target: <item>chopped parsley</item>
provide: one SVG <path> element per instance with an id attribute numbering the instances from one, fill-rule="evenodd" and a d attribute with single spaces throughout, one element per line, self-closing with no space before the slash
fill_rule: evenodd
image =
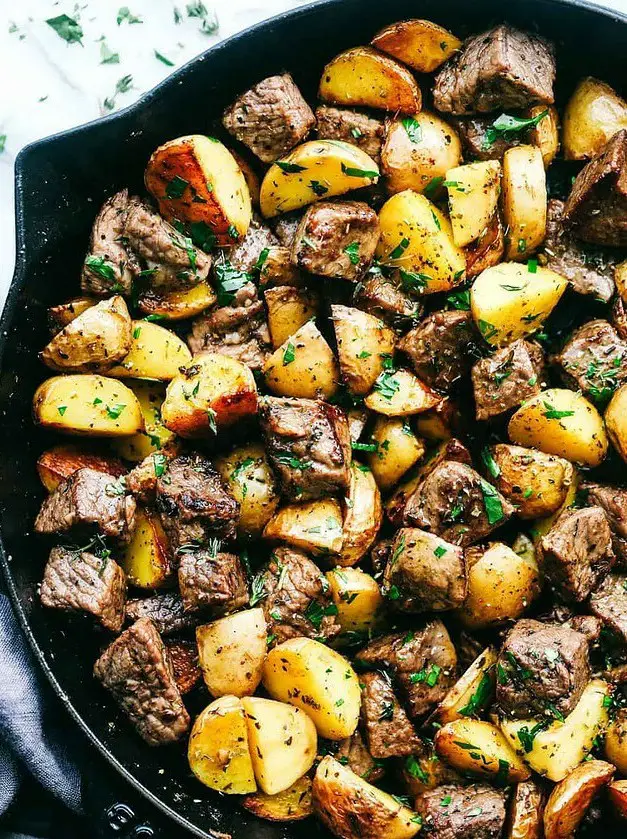
<path id="1" fill-rule="evenodd" d="M 201 26 L 200 30 L 203 34 L 210 35 L 214 34 L 218 30 L 219 26 L 216 16 L 210 17 L 207 9 L 201 0 L 194 0 L 194 2 L 189 2 L 186 6 L 187 16 L 190 18 L 197 18 L 201 20 Z"/>
<path id="2" fill-rule="evenodd" d="M 63 406 L 58 406 L 58 413 L 62 416 L 64 415 L 67 409 L 67 406 L 65 405 L 61 405 Z"/>
<path id="3" fill-rule="evenodd" d="M 167 66 L 171 67 L 175 66 L 175 63 L 159 52 L 155 48 L 154 53 L 155 57 L 161 62 Z"/>
<path id="4" fill-rule="evenodd" d="M 551 724 L 549 719 L 538 721 L 531 729 L 526 725 L 521 727 L 517 732 L 517 736 L 525 752 L 528 753 L 532 751 L 534 740 L 538 733 L 546 729 Z"/>
<path id="5" fill-rule="evenodd" d="M 441 185 L 446 185 L 444 176 L 438 176 L 431 179 L 423 189 L 423 195 L 430 199 L 434 197 L 437 193 Z"/>
<path id="6" fill-rule="evenodd" d="M 392 585 L 385 594 L 386 597 L 391 600 L 399 600 L 401 595 L 400 591 L 396 585 Z"/>
<path id="7" fill-rule="evenodd" d="M 126 407 L 126 405 L 121 403 L 111 406 L 106 406 L 106 412 L 108 416 L 112 419 L 117 419 L 122 413 Z"/>
<path id="8" fill-rule="evenodd" d="M 298 164 L 287 161 L 276 161 L 276 164 L 284 173 L 289 174 L 299 173 L 306 170 L 306 167 L 302 166 Z"/>
<path id="9" fill-rule="evenodd" d="M 311 461 L 303 460 L 290 456 L 278 456 L 276 459 L 279 464 L 287 466 L 290 468 L 302 471 L 312 468 L 313 465 Z"/>
<path id="10" fill-rule="evenodd" d="M 416 119 L 412 117 L 406 117 L 402 119 L 402 124 L 410 140 L 414 144 L 419 144 L 422 140 L 422 127 Z"/>
<path id="11" fill-rule="evenodd" d="M 282 360 L 283 366 L 287 366 L 295 360 L 295 348 L 294 344 L 289 340 L 283 354 L 283 358 Z"/>
<path id="12" fill-rule="evenodd" d="M 464 716 L 471 716 L 476 714 L 486 706 L 490 698 L 492 690 L 492 682 L 489 673 L 485 672 L 482 676 L 478 686 L 469 699 L 466 705 L 459 709 L 459 713 Z"/>
<path id="13" fill-rule="evenodd" d="M 548 108 L 537 115 L 537 116 L 529 118 L 523 118 L 503 113 L 495 119 L 491 126 L 487 129 L 483 146 L 484 151 L 488 149 L 499 139 L 510 140 L 515 139 L 516 134 L 534 127 L 545 117 L 548 115 Z"/>
<path id="14" fill-rule="evenodd" d="M 107 262 L 104 256 L 99 256 L 89 255 L 85 260 L 85 264 L 91 271 L 104 279 L 111 282 L 115 280 L 115 272 L 113 266 L 108 263 Z"/>
<path id="15" fill-rule="evenodd" d="M 481 452 L 481 457 L 485 465 L 488 472 L 492 478 L 498 478 L 501 471 L 499 466 L 494 459 L 494 458 L 488 447 L 484 447 Z"/>
<path id="16" fill-rule="evenodd" d="M 111 51 L 107 44 L 104 35 L 100 40 L 100 64 L 119 64 L 120 58 L 119 53 Z"/>
<path id="17" fill-rule="evenodd" d="M 345 174 L 351 177 L 364 178 L 371 179 L 378 178 L 379 174 L 378 170 L 364 170 L 359 168 L 347 166 L 343 161 L 341 164 L 341 171 Z"/>
<path id="18" fill-rule="evenodd" d="M 399 270 L 402 288 L 409 292 L 423 291 L 433 279 L 427 275 L 422 273 L 406 271 L 405 269 L 401 268 Z"/>
<path id="19" fill-rule="evenodd" d="M 569 411 L 559 410 L 546 401 L 542 401 L 545 407 L 544 416 L 549 419 L 560 419 L 574 415 L 574 411 Z"/>
<path id="20" fill-rule="evenodd" d="M 405 759 L 405 769 L 410 776 L 425 783 L 429 782 L 427 773 L 423 770 L 418 761 L 413 755 L 411 755 Z"/>
<path id="21" fill-rule="evenodd" d="M 498 329 L 492 324 L 484 320 L 478 319 L 478 327 L 484 339 L 487 341 L 498 333 Z"/>
<path id="22" fill-rule="evenodd" d="M 390 402 L 400 389 L 400 385 L 393 371 L 384 370 L 375 381 L 374 388 L 379 393 Z"/>
<path id="23" fill-rule="evenodd" d="M 242 473 L 255 463 L 255 459 L 248 457 L 238 463 L 231 473 L 231 479 L 236 480 L 241 480 Z"/>
<path id="24" fill-rule="evenodd" d="M 311 600 L 308 605 L 305 611 L 305 615 L 310 622 L 316 629 L 320 629 L 323 618 L 327 616 L 335 615 L 339 612 L 337 606 L 333 603 L 324 606 L 315 600 Z"/>
<path id="25" fill-rule="evenodd" d="M 436 664 L 432 664 L 428 669 L 422 669 L 415 673 L 410 674 L 410 682 L 413 684 L 425 682 L 429 687 L 434 687 L 437 683 L 441 673 L 442 668 Z"/>
<path id="26" fill-rule="evenodd" d="M 316 196 L 321 196 L 325 195 L 328 191 L 328 187 L 316 180 L 312 180 L 310 183 L 310 187 Z"/>
<path id="27" fill-rule="evenodd" d="M 253 281 L 251 275 L 234 267 L 229 261 L 223 260 L 215 264 L 215 278 L 217 289 L 217 301 L 219 306 L 227 306 L 232 304 L 235 299 L 235 293 L 248 283 Z"/>
<path id="28" fill-rule="evenodd" d="M 180 199 L 189 185 L 189 182 L 176 174 L 168 183 L 165 190 L 166 197 L 170 199 Z"/>
<path id="29" fill-rule="evenodd" d="M 353 442 L 351 445 L 353 451 L 363 451 L 372 453 L 377 452 L 378 448 L 378 443 L 375 442 L 369 443 Z"/>
<path id="30" fill-rule="evenodd" d="M 446 298 L 447 303 L 453 308 L 459 310 L 466 311 L 470 310 L 470 290 L 464 290 L 448 295 Z"/>
<path id="31" fill-rule="evenodd" d="M 445 547 L 441 546 L 437 546 L 433 552 L 435 557 L 439 559 L 440 558 L 441 558 L 447 554 L 447 550 Z"/>
<path id="32" fill-rule="evenodd" d="M 481 481 L 481 489 L 483 497 L 484 506 L 489 525 L 495 524 L 502 520 L 504 516 L 502 505 L 498 493 L 495 488 L 485 481 Z"/>
<path id="33" fill-rule="evenodd" d="M 527 262 L 527 268 L 528 272 L 534 274 L 537 272 L 537 268 L 538 264 L 537 259 L 529 259 Z"/>
<path id="34" fill-rule="evenodd" d="M 129 25 L 134 24 L 139 24 L 143 23 L 142 19 L 132 14 L 127 6 L 124 6 L 119 9 L 117 16 L 117 25 L 121 25 L 122 22 L 127 22 Z"/>
<path id="35" fill-rule="evenodd" d="M 80 43 L 82 46 L 83 31 L 78 21 L 65 14 L 59 16 L 47 19 L 46 22 L 57 34 L 61 38 L 69 44 L 74 43 Z"/>
<path id="36" fill-rule="evenodd" d="M 159 453 L 155 453 L 152 455 L 153 463 L 154 473 L 157 478 L 163 475 L 167 467 L 168 459 L 165 454 Z"/>
<path id="37" fill-rule="evenodd" d="M 357 265 L 359 262 L 359 241 L 354 241 L 345 248 L 343 252 L 347 254 L 352 265 Z"/>
<path id="38" fill-rule="evenodd" d="M 392 250 L 388 256 L 388 259 L 394 260 L 400 258 L 409 245 L 411 243 L 407 237 L 403 237 L 397 246 Z"/>
<path id="39" fill-rule="evenodd" d="M 265 589 L 265 578 L 263 574 L 257 574 L 252 580 L 251 584 L 250 607 L 253 607 L 267 596 L 267 593 Z"/>

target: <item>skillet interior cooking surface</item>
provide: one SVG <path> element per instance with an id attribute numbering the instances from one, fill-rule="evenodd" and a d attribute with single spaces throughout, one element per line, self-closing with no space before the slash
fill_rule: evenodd
<path id="1" fill-rule="evenodd" d="M 32 394 L 47 372 L 36 356 L 47 340 L 46 307 L 75 293 L 92 222 L 103 200 L 125 186 L 143 193 L 142 172 L 152 150 L 168 139 L 188 133 L 213 133 L 212 123 L 237 94 L 259 80 L 287 68 L 306 97 L 312 102 L 323 64 L 342 49 L 367 42 L 384 24 L 411 16 L 430 18 L 462 36 L 504 19 L 523 28 L 536 28 L 556 43 L 558 52 L 558 105 L 579 78 L 590 73 L 620 88 L 624 85 L 624 60 L 627 43 L 627 16 L 555 0 L 451 0 L 386 0 L 330 0 L 270 20 L 221 44 L 186 66 L 130 109 L 99 122 L 32 145 L 20 154 L 17 164 L 18 265 L 2 321 L 3 363 L 0 384 L 2 431 L 0 438 L 0 520 L 4 550 L 2 561 L 10 592 L 34 649 L 59 695 L 98 747 L 139 790 L 199 837 L 218 831 L 231 833 L 235 838 L 276 839 L 297 834 L 304 826 L 282 826 L 260 821 L 226 797 L 220 798 L 191 777 L 183 748 L 150 749 L 137 736 L 90 673 L 105 638 L 80 620 L 40 608 L 36 595 L 46 559 L 45 546 L 32 536 L 32 523 L 44 494 L 35 470 L 36 458 L 51 439 L 32 425 L 30 410 Z M 304 824 L 308 835 L 325 832 L 313 818 Z"/>

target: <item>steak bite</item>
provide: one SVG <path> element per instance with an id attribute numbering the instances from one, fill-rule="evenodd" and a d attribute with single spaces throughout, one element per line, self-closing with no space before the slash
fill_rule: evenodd
<path id="1" fill-rule="evenodd" d="M 112 476 L 89 468 L 81 468 L 60 483 L 57 487 L 44 501 L 35 522 L 35 532 L 43 534 L 65 533 L 75 529 L 103 535 L 122 543 L 130 541 L 135 525 L 136 502 L 132 496 L 127 493 L 122 479 L 115 480 Z"/>
<path id="2" fill-rule="evenodd" d="M 399 279 L 367 275 L 362 282 L 357 285 L 355 292 L 355 300 L 358 307 L 379 318 L 392 327 L 399 328 L 409 321 L 411 326 L 419 318 L 423 310 L 422 304 L 403 289 Z"/>
<path id="3" fill-rule="evenodd" d="M 181 739 L 189 728 L 190 720 L 174 678 L 173 669 L 167 650 L 152 621 L 143 617 L 122 633 L 101 655 L 94 665 L 94 674 L 111 693 L 148 745 L 164 745 Z"/>
<path id="4" fill-rule="evenodd" d="M 271 248 L 279 245 L 279 240 L 271 230 L 257 215 L 254 214 L 245 236 L 228 252 L 228 261 L 233 269 L 252 275 L 259 264 L 263 253 Z"/>
<path id="5" fill-rule="evenodd" d="M 81 288 L 83 293 L 106 297 L 116 292 L 126 295 L 130 295 L 133 280 L 139 275 L 141 267 L 134 253 L 125 246 L 125 226 L 129 203 L 128 190 L 124 189 L 108 199 L 101 208 L 93 224 L 90 242 L 90 247 L 83 266 L 81 278 Z"/>
<path id="6" fill-rule="evenodd" d="M 434 104 L 437 110 L 458 115 L 489 112 L 499 109 L 523 108 L 538 103 L 552 104 L 554 100 L 553 87 L 555 76 L 555 60 L 552 45 L 540 36 L 518 30 L 507 24 L 502 24 L 468 39 L 461 50 L 445 63 L 436 76 L 433 91 Z"/>
<path id="7" fill-rule="evenodd" d="M 321 105 L 315 110 L 317 138 L 345 141 L 360 148 L 377 162 L 379 161 L 384 135 L 384 121 L 351 109 Z"/>
<path id="8" fill-rule="evenodd" d="M 422 816 L 425 833 L 435 839 L 497 839 L 502 836 L 506 818 L 506 792 L 486 784 L 474 783 L 467 786 L 448 784 L 441 785 L 423 792 L 416 801 L 416 809 Z"/>
<path id="9" fill-rule="evenodd" d="M 530 619 L 522 619 L 517 622 L 507 635 L 500 653 L 497 665 L 499 675 L 496 686 L 496 700 L 503 711 L 510 717 L 522 719 L 550 713 L 555 717 L 556 713 L 566 716 L 573 710 L 579 700 L 590 677 L 587 639 L 583 634 L 564 625 L 545 623 Z"/>
<path id="10" fill-rule="evenodd" d="M 345 414 L 338 408 L 323 401 L 297 398 L 267 397 L 260 402 L 259 417 L 266 444 L 267 453 L 281 483 L 283 494 L 290 499 L 300 501 L 315 499 L 343 491 L 348 487 L 350 477 L 351 445 L 348 424 Z"/>
<path id="11" fill-rule="evenodd" d="M 595 591 L 590 595 L 590 608 L 594 615 L 601 619 L 604 625 L 608 627 L 619 636 L 623 643 L 627 643 L 627 576 L 623 574 L 612 573 L 608 574 Z"/>
<path id="12" fill-rule="evenodd" d="M 576 236 L 584 241 L 597 244 L 623 247 L 627 245 L 627 129 L 623 129 L 614 135 L 607 144 L 602 152 L 590 161 L 577 175 L 564 208 L 564 220 L 573 230 Z"/>
<path id="13" fill-rule="evenodd" d="M 374 760 L 367 747 L 358 728 L 350 737 L 340 741 L 335 757 L 341 763 L 348 766 L 355 774 L 373 784 L 384 775 L 384 769 L 380 760 Z"/>
<path id="14" fill-rule="evenodd" d="M 457 129 L 468 157 L 473 160 L 502 160 L 505 153 L 508 149 L 525 142 L 524 132 L 519 132 L 505 136 L 501 132 L 493 139 L 492 132 L 495 115 L 491 114 L 484 116 L 480 115 L 463 118 L 453 120 L 453 124 Z"/>
<path id="15" fill-rule="evenodd" d="M 75 551 L 62 547 L 54 547 L 51 552 L 45 568 L 40 594 L 42 604 L 48 607 L 61 609 L 67 611 L 83 611 L 94 615 L 105 628 L 118 633 L 122 628 L 125 616 L 126 586 L 126 578 L 124 572 L 114 560 L 107 556 L 101 558 L 85 551 Z"/>
<path id="16" fill-rule="evenodd" d="M 223 125 L 234 137 L 245 145 L 260 159 L 266 163 L 271 163 L 304 140 L 315 123 L 314 115 L 289 73 L 266 78 L 238 97 L 223 115 Z"/>
<path id="17" fill-rule="evenodd" d="M 511 344 L 496 351 L 492 356 L 482 359 L 474 364 L 471 372 L 474 395 L 476 416 L 477 420 L 486 420 L 520 406 L 523 402 L 541 391 L 544 368 L 544 359 L 542 349 L 536 344 L 521 340 L 516 340 Z"/>
<path id="18" fill-rule="evenodd" d="M 621 340 L 611 324 L 603 319 L 589 321 L 574 331 L 560 352 L 554 359 L 568 387 L 580 390 L 594 402 L 604 404 L 608 402 L 615 390 L 627 381 L 627 342 Z"/>
<path id="19" fill-rule="evenodd" d="M 584 484 L 582 488 L 587 494 L 587 503 L 602 508 L 605 513 L 612 532 L 612 546 L 618 562 L 623 566 L 627 566 L 627 490 L 606 485 L 596 484 Z"/>
<path id="20" fill-rule="evenodd" d="M 161 635 L 167 636 L 195 626 L 202 622 L 203 617 L 196 613 L 185 611 L 183 600 L 178 592 L 166 592 L 127 601 L 126 608 L 126 618 L 133 623 L 141 618 L 149 618 L 154 624 Z"/>
<path id="21" fill-rule="evenodd" d="M 357 201 L 322 201 L 308 207 L 300 222 L 292 248 L 292 262 L 300 268 L 317 275 L 340 278 L 355 282 L 363 275 L 372 261 L 380 234 L 377 213 L 365 203 Z"/>
<path id="22" fill-rule="evenodd" d="M 372 672 L 359 675 L 362 688 L 361 718 L 369 751 L 374 758 L 384 758 L 409 755 L 420 750 L 422 743 L 407 715 L 396 697 L 388 676 L 379 672 Z"/>
<path id="23" fill-rule="evenodd" d="M 551 529 L 541 540 L 544 573 L 554 591 L 565 603 L 580 602 L 585 600 L 604 578 L 614 564 L 615 558 L 612 547 L 612 536 L 606 515 L 601 507 L 588 507 L 581 509 L 564 511 L 558 518 Z"/>
<path id="24" fill-rule="evenodd" d="M 208 549 L 187 551 L 182 554 L 178 571 L 178 580 L 183 604 L 186 611 L 209 610 L 213 616 L 220 616 L 247 606 L 249 600 L 246 573 L 238 555 Z"/>

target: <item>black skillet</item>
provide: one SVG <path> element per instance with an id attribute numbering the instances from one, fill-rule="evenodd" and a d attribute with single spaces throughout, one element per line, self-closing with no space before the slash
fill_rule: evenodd
<path id="1" fill-rule="evenodd" d="M 228 798 L 211 793 L 190 776 L 183 750 L 150 749 L 137 737 L 90 674 L 104 637 L 84 624 L 41 608 L 35 595 L 45 561 L 45 549 L 32 534 L 32 524 L 43 495 L 35 470 L 36 457 L 51 439 L 32 425 L 30 411 L 32 392 L 47 374 L 36 353 L 47 343 L 46 307 L 78 293 L 79 271 L 95 212 L 106 198 L 124 186 L 141 192 L 143 169 L 151 151 L 166 140 L 188 133 L 212 133 L 212 124 L 237 93 L 266 76 L 288 68 L 308 99 L 313 101 L 324 62 L 346 47 L 365 43 L 385 24 L 411 16 L 432 19 L 463 36 L 505 19 L 515 25 L 540 31 L 556 43 L 558 58 L 557 93 L 560 104 L 578 79 L 590 73 L 626 92 L 627 16 L 580 2 L 558 0 L 327 0 L 270 19 L 220 44 L 192 61 L 126 111 L 30 145 L 20 153 L 16 163 L 17 264 L 0 327 L 2 370 L 0 376 L 0 523 L 2 539 L 0 558 L 7 587 L 21 623 L 39 663 L 76 724 L 91 742 L 83 774 L 89 779 L 86 802 L 94 835 L 135 837 L 232 834 L 235 839 L 270 839 L 325 833 L 313 819 L 290 827 L 261 822 Z"/>

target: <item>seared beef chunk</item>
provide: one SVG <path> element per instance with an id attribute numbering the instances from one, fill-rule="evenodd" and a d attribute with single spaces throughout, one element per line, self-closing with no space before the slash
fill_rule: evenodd
<path id="1" fill-rule="evenodd" d="M 587 640 L 583 634 L 563 625 L 550 624 L 528 619 L 524 619 L 517 622 L 507 636 L 500 653 L 497 666 L 499 677 L 496 681 L 496 699 L 501 708 L 508 716 L 520 719 L 557 713 L 566 716 L 574 709 L 590 677 Z"/>
<path id="2" fill-rule="evenodd" d="M 126 476 L 126 487 L 138 500 L 144 503 L 151 503 L 155 500 L 157 481 L 158 475 L 162 473 L 165 469 L 168 461 L 167 455 L 162 452 L 154 452 L 145 458 L 130 470 Z"/>
<path id="3" fill-rule="evenodd" d="M 172 665 L 175 681 L 182 695 L 189 693 L 201 680 L 202 674 L 199 663 L 197 642 L 181 640 L 175 641 L 171 640 L 165 642 Z"/>
<path id="4" fill-rule="evenodd" d="M 398 348 L 409 356 L 416 374 L 421 380 L 437 390 L 446 392 L 471 369 L 474 358 L 479 356 L 477 346 L 479 339 L 470 311 L 437 311 L 427 317 L 401 339 Z"/>
<path id="5" fill-rule="evenodd" d="M 94 531 L 121 542 L 129 542 L 134 528 L 136 504 L 134 499 L 127 494 L 121 479 L 116 480 L 110 475 L 88 468 L 81 468 L 64 480 L 59 485 L 44 501 L 35 522 L 35 531 L 42 534 L 65 533 L 75 528 Z"/>
<path id="6" fill-rule="evenodd" d="M 552 198 L 548 203 L 546 236 L 540 253 L 542 261 L 549 268 L 568 280 L 575 292 L 579 294 L 592 296 L 603 302 L 608 302 L 612 296 L 615 286 L 613 276 L 616 259 L 599 249 L 595 249 L 590 246 L 582 245 L 565 226 L 563 218 L 565 202 Z"/>
<path id="7" fill-rule="evenodd" d="M 627 643 L 627 577 L 623 574 L 609 573 L 590 597 L 590 610 L 619 636 L 623 643 Z"/>
<path id="8" fill-rule="evenodd" d="M 233 104 L 224 112 L 223 123 L 225 127 L 233 136 L 244 144 L 264 162 L 271 163 L 305 139 L 315 122 L 313 113 L 289 74 L 285 73 L 264 79 L 237 98 Z"/>
<path id="9" fill-rule="evenodd" d="M 564 209 L 564 219 L 573 229 L 577 237 L 591 243 L 623 247 L 627 245 L 627 129 L 623 129 L 614 135 L 602 152 L 590 161 L 577 175 Z"/>
<path id="10" fill-rule="evenodd" d="M 273 287 L 301 287 L 303 283 L 302 275 L 298 268 L 291 262 L 291 249 L 287 247 L 276 245 L 264 252 L 260 258 L 259 279 L 260 286 L 265 289 Z"/>
<path id="11" fill-rule="evenodd" d="M 412 754 L 419 750 L 422 743 L 407 715 L 396 697 L 388 676 L 382 672 L 362 673 L 359 678 L 362 686 L 361 718 L 369 750 L 374 758 L 385 758 Z"/>
<path id="12" fill-rule="evenodd" d="M 608 573 L 615 561 L 612 545 L 612 537 L 607 518 L 601 507 L 590 507 L 582 509 L 567 510 L 559 516 L 551 529 L 541 541 L 543 557 L 543 568 L 546 578 L 558 596 L 566 602 L 581 602 L 587 598 Z"/>
<path id="13" fill-rule="evenodd" d="M 444 461 L 436 466 L 426 479 L 419 484 L 406 503 L 404 514 L 404 525 L 421 528 L 437 534 L 448 542 L 464 547 L 485 538 L 497 527 L 505 523 L 514 512 L 514 508 L 492 485 L 488 483 L 472 468 L 462 463 Z"/>
<path id="14" fill-rule="evenodd" d="M 597 642 L 600 637 L 603 624 L 600 618 L 590 615 L 575 615 L 567 621 L 565 625 L 582 634 L 586 639 L 589 645 Z"/>
<path id="15" fill-rule="evenodd" d="M 253 586 L 253 597 L 263 609 L 268 627 L 268 634 L 276 637 L 277 644 L 294 637 L 304 636 L 328 641 L 339 633 L 341 628 L 336 618 L 337 610 L 330 595 L 327 580 L 312 560 L 297 551 L 281 547 L 275 549 L 267 566 L 255 579 Z"/>
<path id="16" fill-rule="evenodd" d="M 486 116 L 476 116 L 456 119 L 453 123 L 459 132 L 463 146 L 471 159 L 482 160 L 501 160 L 508 149 L 525 142 L 524 132 L 509 135 L 506 139 L 501 133 L 493 141 L 488 133 L 492 127 L 497 115 L 491 114 Z"/>
<path id="17" fill-rule="evenodd" d="M 627 342 L 622 341 L 610 323 L 601 319 L 589 321 L 574 331 L 561 351 L 555 358 L 555 362 L 560 366 L 562 375 L 568 387 L 580 390 L 594 402 L 604 404 L 608 402 L 615 390 L 627 381 Z"/>
<path id="18" fill-rule="evenodd" d="M 316 109 L 317 135 L 320 139 L 333 139 L 347 142 L 359 147 L 378 163 L 384 136 L 384 124 L 381 120 L 353 110 L 322 105 Z"/>
<path id="19" fill-rule="evenodd" d="M 247 605 L 249 600 L 246 573 L 238 555 L 221 552 L 210 549 L 187 551 L 182 554 L 178 571 L 179 587 L 185 610 L 189 611 L 208 610 L 213 615 L 218 616 L 235 611 Z"/>
<path id="20" fill-rule="evenodd" d="M 126 582 L 125 574 L 118 564 L 109 557 L 101 558 L 87 552 L 74 551 L 61 547 L 56 547 L 51 552 L 44 573 L 44 577 L 41 586 L 41 601 L 44 606 L 71 611 L 83 611 L 93 614 L 106 629 L 116 632 L 121 630 L 125 616 Z"/>
<path id="21" fill-rule="evenodd" d="M 264 252 L 279 244 L 279 240 L 265 223 L 256 216 L 254 216 L 243 239 L 233 248 L 228 253 L 228 260 L 233 268 L 252 275 L 255 270 L 259 265 Z"/>
<path id="22" fill-rule="evenodd" d="M 522 108 L 537 103 L 554 103 L 553 84 L 555 77 L 555 61 L 552 46 L 540 36 L 518 30 L 506 24 L 501 24 L 488 31 L 469 38 L 461 50 L 448 60 L 436 76 L 433 91 L 434 104 L 438 110 L 459 115 L 494 111 L 498 109 Z"/>
<path id="23" fill-rule="evenodd" d="M 355 300 L 358 307 L 374 315 L 393 327 L 397 327 L 408 321 L 412 323 L 420 317 L 422 310 L 422 304 L 402 288 L 400 280 L 381 276 L 367 276 L 356 290 Z"/>
<path id="24" fill-rule="evenodd" d="M 281 245 L 282 246 L 291 249 L 295 239 L 296 233 L 302 217 L 302 211 L 295 211 L 295 212 L 283 214 L 272 220 L 273 230 Z"/>
<path id="25" fill-rule="evenodd" d="M 409 612 L 443 611 L 461 606 L 466 594 L 466 568 L 462 549 L 446 542 L 434 534 L 415 528 L 403 528 L 397 531 L 383 579 L 383 590 L 396 608 Z"/>
<path id="26" fill-rule="evenodd" d="M 320 498 L 346 489 L 349 484 L 351 456 L 350 434 L 345 414 L 338 408 L 322 401 L 307 399 L 267 397 L 260 402 L 259 415 L 269 458 L 280 479 L 284 495 L 293 500 L 306 500 Z"/>
<path id="27" fill-rule="evenodd" d="M 391 555 L 393 542 L 393 539 L 384 539 L 377 542 L 371 550 L 370 555 L 373 572 L 377 579 L 382 576 Z"/>
<path id="28" fill-rule="evenodd" d="M 200 454 L 181 455 L 169 462 L 166 471 L 157 479 L 157 508 L 161 514 L 162 523 L 169 537 L 173 552 L 185 545 L 204 546 L 209 538 L 218 536 L 227 539 L 234 537 L 239 514 L 239 505 L 224 487 L 217 472 L 209 461 Z"/>
<path id="29" fill-rule="evenodd" d="M 627 566 L 627 490 L 611 486 L 596 484 L 584 484 L 583 489 L 587 495 L 587 503 L 600 507 L 604 510 L 612 532 L 612 546 L 618 562 L 623 566 Z"/>
<path id="30" fill-rule="evenodd" d="M 167 744 L 181 739 L 189 729 L 190 720 L 174 678 L 172 665 L 163 642 L 151 620 L 143 617 L 126 630 L 107 648 L 94 665 L 94 674 L 111 693 L 148 745 Z"/>
<path id="31" fill-rule="evenodd" d="M 447 784 L 426 791 L 416 800 L 416 808 L 423 818 L 423 831 L 432 839 L 498 839 L 502 834 L 506 818 L 506 792 L 486 784 L 475 783 L 467 786 Z"/>
<path id="32" fill-rule="evenodd" d="M 620 338 L 627 341 L 627 306 L 621 297 L 617 294 L 612 305 L 611 314 L 611 322 Z"/>
<path id="33" fill-rule="evenodd" d="M 411 718 L 420 717 L 427 713 L 441 701 L 455 681 L 457 658 L 455 648 L 443 623 L 438 619 L 427 622 L 422 628 L 389 634 L 376 639 L 358 653 L 355 658 L 358 663 L 370 669 L 384 668 L 389 671 L 404 693 Z"/>
<path id="34" fill-rule="evenodd" d="M 141 268 L 136 257 L 125 245 L 125 227 L 129 201 L 128 190 L 123 190 L 106 201 L 95 220 L 91 234 L 90 249 L 86 257 L 81 276 L 81 289 L 86 294 L 94 294 L 98 296 L 109 296 L 116 291 L 126 295 L 130 295 L 133 279 L 138 276 Z"/>
<path id="35" fill-rule="evenodd" d="M 478 420 L 486 420 L 499 415 L 519 406 L 523 402 L 541 391 L 544 364 L 542 351 L 539 345 L 522 340 L 518 340 L 498 350 L 491 356 L 477 362 L 472 369 L 472 381 L 474 393 L 476 416 Z"/>
<path id="36" fill-rule="evenodd" d="M 377 214 L 367 204 L 357 201 L 323 201 L 308 207 L 300 222 L 292 249 L 292 261 L 301 268 L 311 273 L 324 276 L 341 278 L 351 281 L 358 281 L 372 261 L 379 238 L 380 232 Z"/>
<path id="37" fill-rule="evenodd" d="M 340 741 L 338 750 L 335 755 L 336 759 L 350 768 L 355 774 L 371 783 L 375 783 L 383 776 L 384 772 L 383 766 L 379 760 L 375 761 L 366 746 L 358 729 L 350 737 Z"/>
<path id="38" fill-rule="evenodd" d="M 165 636 L 177 633 L 185 629 L 191 628 L 200 623 L 203 619 L 198 615 L 185 610 L 182 598 L 178 592 L 166 592 L 139 599 L 129 600 L 126 605 L 126 618 L 132 622 L 145 618 L 151 619 L 160 634 Z"/>

